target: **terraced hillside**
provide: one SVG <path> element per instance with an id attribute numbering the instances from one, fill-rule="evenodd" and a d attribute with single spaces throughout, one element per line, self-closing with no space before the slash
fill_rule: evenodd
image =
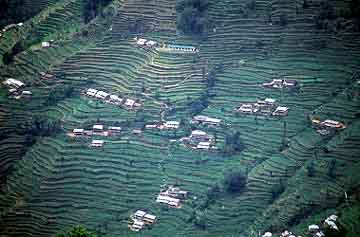
<path id="1" fill-rule="evenodd" d="M 20 52 L 9 65 L 1 64 L 1 80 L 12 77 L 22 81 L 33 94 L 31 98 L 17 100 L 7 95 L 7 89 L 0 88 L 0 236 L 55 236 L 60 231 L 81 223 L 101 236 L 258 236 L 267 231 L 278 233 L 288 228 L 298 235 L 306 236 L 308 224 L 318 223 L 330 214 L 338 213 L 341 223 L 351 236 L 359 236 L 359 165 L 360 123 L 359 118 L 360 96 L 360 33 L 350 29 L 350 20 L 341 30 L 317 29 L 314 19 L 321 10 L 321 1 L 310 1 L 305 8 L 302 1 L 237 1 L 233 0 L 209 1 L 209 31 L 206 39 L 194 39 L 177 31 L 175 1 L 121 0 L 111 2 L 102 13 L 87 24 L 82 20 L 83 0 L 44 1 L 35 1 L 44 9 L 20 28 L 8 30 L 0 40 L 0 54 L 4 56 L 18 41 L 30 42 L 34 34 L 39 40 Z M 277 103 L 289 108 L 289 116 L 281 117 L 234 113 L 234 109 L 243 103 L 252 103 L 265 98 L 275 98 Z M 104 147 L 97 149 L 89 147 L 92 137 L 68 137 L 66 133 L 75 128 L 90 128 L 95 124 L 123 127 L 120 135 L 106 137 L 96 136 L 92 138 L 105 140 Z M 191 193 L 180 209 L 167 208 L 155 202 L 160 189 L 165 184 L 175 184 Z M 246 171 L 247 187 L 240 193 L 219 192 L 214 200 L 209 200 L 209 192 L 218 184 L 222 190 L 224 176 L 230 169 Z M 138 110 L 129 110 L 81 95 L 86 88 L 95 88 L 125 98 L 135 98 L 142 104 Z M 216 137 L 217 151 L 196 151 L 183 146 L 179 139 L 199 128 Z M 161 42 L 197 46 L 199 53 L 171 53 L 137 45 L 134 36 Z M 138 233 L 131 232 L 128 227 L 129 216 L 138 209 L 148 210 L 159 218 L 155 225 Z M 317 133 L 309 121 L 309 117 L 342 121 L 347 128 L 326 137 Z M 134 134 L 134 129 L 161 121 L 172 120 L 181 121 L 180 130 L 166 131 L 146 129 L 140 134 Z M 275 78 L 295 79 L 299 85 L 299 90 L 284 90 L 261 87 L 262 83 L 270 81 Z M 215 127 L 189 124 L 194 113 L 222 119 L 223 125 Z M 226 151 L 229 135 L 238 133 L 243 150 L 230 153 Z M 348 7 L 348 2 L 330 1 L 337 11 Z M 55 75 L 53 80 L 41 80 L 41 71 Z M 54 40 L 50 48 L 41 48 L 40 42 Z M 42 125 L 42 118 L 52 123 Z"/>

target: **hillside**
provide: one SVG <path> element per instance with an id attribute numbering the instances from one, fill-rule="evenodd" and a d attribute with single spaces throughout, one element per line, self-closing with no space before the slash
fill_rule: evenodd
<path id="1" fill-rule="evenodd" d="M 25 83 L 32 97 L 15 99 L 2 84 L 0 91 L 0 236 L 54 236 L 61 231 L 80 224 L 101 236 L 230 236 L 257 237 L 268 231 L 278 237 L 285 228 L 300 236 L 308 236 L 308 225 L 317 224 L 332 214 L 336 214 L 348 237 L 360 236 L 360 188 L 359 184 L 360 124 L 360 21 L 351 8 L 356 1 L 314 0 L 310 1 L 260 0 L 209 0 L 207 12 L 208 30 L 200 38 L 185 34 L 178 30 L 176 0 L 109 0 L 92 19 L 83 20 L 88 0 L 35 0 L 25 2 L 32 5 L 36 14 L 20 25 L 3 32 L 0 38 L 0 81 L 12 77 Z M 266 116 L 233 112 L 242 104 L 252 103 L 265 98 L 275 99 L 277 104 L 290 108 L 287 116 Z M 169 208 L 155 201 L 163 185 L 176 185 L 190 193 L 180 209 Z M 217 150 L 212 151 L 192 149 L 182 143 L 181 138 L 190 135 L 193 130 L 203 130 L 215 137 Z M 135 99 L 141 106 L 132 110 L 83 95 L 89 87 L 125 98 Z M 139 232 L 132 232 L 128 227 L 129 216 L 138 209 L 147 210 L 158 217 L 156 224 Z M 122 127 L 121 134 L 112 136 L 69 136 L 69 132 L 77 128 L 91 129 L 94 124 Z M 135 37 L 167 44 L 194 46 L 199 52 L 181 53 L 137 45 Z M 347 127 L 324 136 L 317 132 L 310 119 L 341 121 Z M 235 192 L 226 191 L 227 175 L 235 170 L 246 174 L 246 186 Z M 261 85 L 278 78 L 297 81 L 297 89 L 267 88 Z M 189 123 L 196 114 L 223 120 L 220 126 L 206 126 Z M 145 129 L 145 125 L 158 123 L 162 120 L 182 122 L 178 130 Z M 105 146 L 97 149 L 89 147 L 92 140 L 105 140 Z M 45 80 L 43 71 L 54 77 Z M 133 131 L 142 128 L 140 135 Z M 41 43 L 49 42 L 49 48 Z"/>

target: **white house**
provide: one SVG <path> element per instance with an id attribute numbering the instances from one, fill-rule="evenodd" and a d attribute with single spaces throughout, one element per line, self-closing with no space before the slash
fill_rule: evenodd
<path id="1" fill-rule="evenodd" d="M 26 85 L 22 82 L 18 80 L 11 78 L 6 79 L 3 83 L 4 85 L 14 88 L 18 89 Z"/>
<path id="2" fill-rule="evenodd" d="M 91 147 L 103 147 L 104 143 L 104 141 L 102 140 L 93 140 L 91 144 Z"/>
<path id="3" fill-rule="evenodd" d="M 172 207 L 179 208 L 180 206 L 180 199 L 171 197 L 166 195 L 163 195 L 159 194 L 156 200 L 156 202 L 166 204 Z"/>
<path id="4" fill-rule="evenodd" d="M 133 107 L 135 104 L 135 100 L 132 99 L 128 99 L 126 100 L 124 105 L 129 108 L 133 108 Z"/>
<path id="5" fill-rule="evenodd" d="M 151 47 L 155 47 L 157 44 L 157 42 L 155 41 L 149 40 L 151 41 L 146 42 L 146 46 Z"/>
<path id="6" fill-rule="evenodd" d="M 93 125 L 93 132 L 103 132 L 104 129 L 104 125 Z"/>
<path id="7" fill-rule="evenodd" d="M 121 103 L 123 99 L 119 97 L 116 95 L 110 95 L 109 100 L 111 103 Z"/>
<path id="8" fill-rule="evenodd" d="M 211 125 L 219 125 L 221 123 L 221 119 L 213 118 L 207 116 L 199 115 L 197 116 L 195 116 L 192 120 L 193 123 L 199 123 Z"/>
<path id="9" fill-rule="evenodd" d="M 49 48 L 50 46 L 50 42 L 42 42 L 41 45 L 42 48 Z"/>
<path id="10" fill-rule="evenodd" d="M 164 122 L 162 127 L 165 129 L 178 129 L 180 125 L 180 122 L 176 121 L 166 121 L 165 124 Z"/>
<path id="11" fill-rule="evenodd" d="M 112 126 L 108 127 L 108 130 L 113 133 L 117 133 L 121 132 L 122 128 L 120 127 L 119 127 Z"/>
<path id="12" fill-rule="evenodd" d="M 111 95 L 103 91 L 98 91 L 95 96 L 96 98 L 101 99 L 105 99 L 109 96 Z"/>
<path id="13" fill-rule="evenodd" d="M 98 91 L 98 90 L 90 88 L 86 91 L 86 95 L 89 96 L 94 97 Z"/>
<path id="14" fill-rule="evenodd" d="M 271 232 L 267 232 L 263 234 L 262 237 L 272 237 L 272 233 Z"/>
<path id="15" fill-rule="evenodd" d="M 254 112 L 254 109 L 252 104 L 243 104 L 237 109 L 235 110 L 242 113 L 246 113 L 250 114 Z"/>
<path id="16" fill-rule="evenodd" d="M 207 133 L 203 131 L 199 130 L 193 130 L 190 137 L 202 137 L 207 136 Z"/>
<path id="17" fill-rule="evenodd" d="M 140 38 L 138 39 L 137 39 L 136 43 L 137 45 L 141 45 L 141 46 L 145 45 L 145 44 L 147 40 L 145 39 Z"/>
<path id="18" fill-rule="evenodd" d="M 278 106 L 272 114 L 274 116 L 286 116 L 288 114 L 288 110 L 290 110 L 286 107 L 282 106 Z"/>
<path id="19" fill-rule="evenodd" d="M 326 126 L 324 127 L 335 128 L 341 129 L 345 128 L 345 125 L 338 121 L 332 120 L 328 120 L 330 119 L 326 120 L 322 122 L 321 121 L 321 125 Z"/>
<path id="20" fill-rule="evenodd" d="M 196 149 L 202 149 L 209 150 L 211 146 L 212 145 L 208 142 L 200 142 L 196 147 Z"/>
<path id="21" fill-rule="evenodd" d="M 73 133 L 76 135 L 83 135 L 84 131 L 84 129 L 73 129 Z"/>

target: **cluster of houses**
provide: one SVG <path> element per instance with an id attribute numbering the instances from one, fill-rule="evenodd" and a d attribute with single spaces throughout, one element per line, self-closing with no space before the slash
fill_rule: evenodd
<path id="1" fill-rule="evenodd" d="M 192 134 L 188 137 L 181 138 L 180 140 L 184 145 L 193 149 L 200 150 L 216 150 L 217 148 L 215 145 L 215 137 L 206 133 L 206 132 L 199 130 L 194 130 L 190 133 Z"/>
<path id="2" fill-rule="evenodd" d="M 288 115 L 289 109 L 288 107 L 282 106 L 277 106 L 276 103 L 276 99 L 267 98 L 263 100 L 258 100 L 257 102 L 253 103 L 248 103 L 240 104 L 242 105 L 234 110 L 234 111 L 239 113 L 248 114 L 258 114 L 265 115 L 280 116 L 284 116 Z"/>
<path id="3" fill-rule="evenodd" d="M 339 217 L 335 215 L 331 215 L 325 219 L 322 224 L 323 228 L 319 228 L 321 227 L 318 225 L 313 224 L 308 226 L 308 228 L 309 236 L 316 237 L 325 237 L 324 230 L 329 230 L 337 232 L 339 232 L 339 227 L 337 223 L 338 218 Z M 280 237 L 296 237 L 296 235 L 291 232 L 287 230 L 286 230 L 281 233 Z M 262 237 L 273 237 L 273 235 L 271 232 L 267 232 L 263 234 Z M 300 237 L 302 236 L 297 236 Z"/>
<path id="4" fill-rule="evenodd" d="M 324 229 L 326 229 L 337 232 L 339 231 L 339 226 L 338 228 L 337 222 L 338 216 L 334 215 L 330 215 L 330 216 L 326 218 L 323 222 L 323 226 L 322 230 L 318 225 L 313 224 L 308 226 L 308 230 L 310 235 L 314 237 L 323 237 L 325 236 L 324 231 Z"/>
<path id="5" fill-rule="evenodd" d="M 158 46 L 158 42 L 151 40 L 149 40 L 141 38 L 135 37 L 134 39 L 137 45 L 140 46 L 152 48 Z"/>
<path id="6" fill-rule="evenodd" d="M 9 30 L 14 28 L 23 26 L 23 23 L 21 22 L 17 24 L 10 24 L 6 26 L 2 29 L 2 32 L 0 32 L 0 38 L 4 35 L 2 34 Z"/>
<path id="7" fill-rule="evenodd" d="M 273 79 L 272 81 L 268 82 L 262 84 L 263 87 L 267 88 L 271 88 L 282 89 L 282 88 L 291 89 L 295 88 L 299 85 L 298 84 L 296 80 L 284 79 Z"/>
<path id="8" fill-rule="evenodd" d="M 151 48 L 155 48 L 158 51 L 163 51 L 171 53 L 178 53 L 176 52 L 183 53 L 196 53 L 200 51 L 196 48 L 197 47 L 184 45 L 170 44 L 161 44 L 156 41 L 146 39 L 142 38 L 135 37 L 134 40 L 138 46 L 143 47 Z"/>
<path id="9" fill-rule="evenodd" d="M 138 231 L 142 230 L 145 226 L 149 225 L 153 225 L 156 221 L 156 216 L 141 210 L 137 210 L 134 214 L 130 216 L 130 218 L 132 222 L 129 226 L 130 230 L 138 232 Z"/>
<path id="10" fill-rule="evenodd" d="M 342 130 L 346 128 L 346 126 L 342 123 L 338 121 L 328 119 L 323 121 L 319 120 L 321 119 L 313 118 L 311 121 L 313 126 L 316 130 L 316 132 L 323 136 L 329 135 L 330 134 L 336 131 Z"/>
<path id="11" fill-rule="evenodd" d="M 71 133 L 70 131 L 67 135 L 71 137 L 93 136 L 115 136 L 121 133 L 121 129 L 122 131 L 121 127 L 111 126 L 108 127 L 106 131 L 104 128 L 104 125 L 98 124 L 95 125 L 93 125 L 92 130 L 87 130 L 80 128 L 73 129 Z M 92 140 L 88 147 L 97 148 L 103 147 L 105 142 L 102 140 Z"/>
<path id="12" fill-rule="evenodd" d="M 187 197 L 188 193 L 187 191 L 179 190 L 181 189 L 172 185 L 171 185 L 166 189 L 162 189 L 157 197 L 156 202 L 159 203 L 164 204 L 170 207 L 175 208 L 181 208 L 181 202 Z"/>
<path id="13" fill-rule="evenodd" d="M 156 124 L 149 124 L 144 127 L 148 129 L 152 129 L 169 130 L 175 130 L 179 128 L 180 126 L 180 122 L 176 121 L 166 121 Z"/>
<path id="14" fill-rule="evenodd" d="M 141 104 L 136 102 L 136 100 L 128 98 L 126 99 L 120 98 L 119 96 L 110 94 L 106 92 L 103 91 L 90 88 L 86 90 L 84 94 L 89 97 L 97 99 L 109 104 L 117 105 L 123 108 L 131 110 L 137 108 L 141 106 Z"/>
<path id="15" fill-rule="evenodd" d="M 280 236 L 281 237 L 298 237 L 295 235 L 291 232 L 287 230 L 286 230 L 282 232 Z M 263 234 L 262 237 L 271 237 L 274 235 L 270 232 L 267 232 Z M 300 237 L 302 236 L 297 236 Z"/>
<path id="16" fill-rule="evenodd" d="M 3 80 L 3 85 L 8 88 L 9 95 L 16 99 L 25 98 L 29 98 L 32 96 L 32 92 L 27 90 L 23 90 L 25 86 L 25 83 L 22 82 L 13 78 L 9 78 L 4 81 Z"/>

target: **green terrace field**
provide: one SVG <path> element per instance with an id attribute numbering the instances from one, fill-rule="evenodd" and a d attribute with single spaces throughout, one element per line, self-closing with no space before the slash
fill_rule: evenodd
<path id="1" fill-rule="evenodd" d="M 42 11 L 19 28 L 8 31 L 0 40 L 0 52 L 2 56 L 21 40 L 30 41 L 35 34 L 40 40 L 18 54 L 9 65 L 1 64 L 1 82 L 9 77 L 23 81 L 33 94 L 32 98 L 17 100 L 9 97 L 5 86 L 0 92 L 0 236 L 54 236 L 61 231 L 80 224 L 102 236 L 258 236 L 266 231 L 278 233 L 287 228 L 297 235 L 306 236 L 308 225 L 318 223 L 332 213 L 338 214 L 342 225 L 354 235 L 359 234 L 359 186 L 360 122 L 359 118 L 360 98 L 360 32 L 347 31 L 338 33 L 316 29 L 313 17 L 318 14 L 320 1 L 312 1 L 307 9 L 302 9 L 302 1 L 256 0 L 254 8 L 249 10 L 248 1 L 222 0 L 209 2 L 208 16 L 211 22 L 206 40 L 193 39 L 176 31 L 176 1 L 134 0 L 112 1 L 104 10 L 109 14 L 97 17 L 87 24 L 82 21 L 83 0 L 36 1 Z M 242 193 L 223 193 L 205 205 L 209 188 L 222 183 L 225 174 L 230 169 L 246 171 L 247 177 L 246 187 Z M 281 117 L 234 113 L 234 109 L 245 103 L 252 103 L 265 98 L 275 98 L 279 104 L 289 108 L 289 116 Z M 216 136 L 217 151 L 197 151 L 183 146 L 179 139 L 188 135 L 197 128 Z M 155 201 L 163 184 L 173 184 L 191 193 L 180 209 L 169 208 Z M 138 99 L 141 105 L 140 109 L 128 110 L 80 94 L 90 87 L 126 98 Z M 196 46 L 200 51 L 195 54 L 160 52 L 155 49 L 136 45 L 135 36 L 160 42 Z M 108 126 L 119 125 L 123 129 L 119 136 L 69 137 L 67 133 L 76 128 L 89 128 L 98 123 Z M 342 121 L 347 128 L 329 137 L 319 135 L 309 121 L 308 116 Z M 146 210 L 158 217 L 156 224 L 137 233 L 128 229 L 129 216 L 139 209 Z M 188 124 L 192 118 L 194 104 L 203 102 L 204 94 L 208 95 L 206 107 L 196 114 L 222 119 L 223 125 L 216 127 Z M 58 132 L 39 135 L 33 141 L 28 133 L 40 118 L 61 122 Z M 182 121 L 180 130 L 164 131 L 145 129 L 141 135 L 133 135 L 133 129 L 162 120 Z M 301 87 L 297 90 L 284 90 L 261 87 L 263 83 L 282 77 L 296 80 Z M 245 149 L 231 154 L 224 152 L 228 135 L 237 132 Z M 92 139 L 105 140 L 103 148 L 89 148 Z M 41 80 L 39 72 L 47 72 L 56 76 L 54 80 Z M 209 88 L 207 77 L 212 70 L 216 71 L 213 85 Z M 40 48 L 41 41 L 55 40 L 50 48 Z M 62 98 L 50 104 L 49 99 L 56 92 Z M 287 13 L 287 25 L 279 24 L 280 16 Z M 72 87 L 68 97 L 61 88 Z M 344 6 L 337 1 L 332 1 L 338 10 Z M 336 169 L 329 172 L 334 161 Z"/>

